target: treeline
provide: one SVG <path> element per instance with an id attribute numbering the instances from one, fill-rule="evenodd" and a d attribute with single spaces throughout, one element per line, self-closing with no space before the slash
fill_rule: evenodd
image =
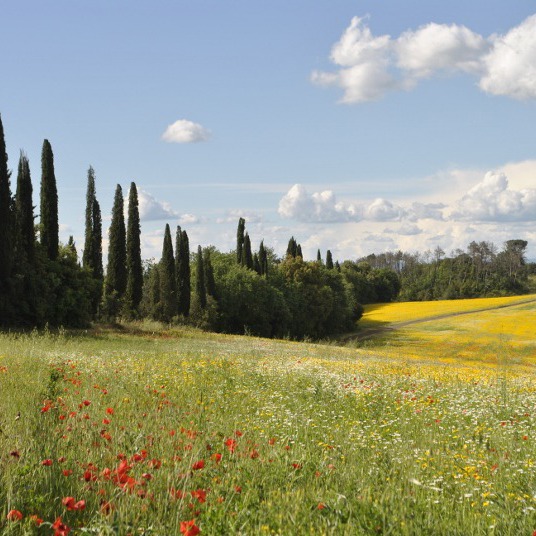
<path id="1" fill-rule="evenodd" d="M 423 253 L 409 253 L 400 251 L 369 255 L 361 260 L 372 268 L 394 270 L 400 278 L 401 289 L 398 299 L 404 301 L 434 300 L 500 296 L 526 293 L 530 291 L 530 274 L 536 273 L 534 264 L 527 263 L 525 257 L 528 241 L 516 239 L 506 241 L 502 250 L 490 242 L 471 242 L 465 251 L 458 249 L 448 255 L 440 248 Z"/>
<path id="2" fill-rule="evenodd" d="M 186 230 L 165 225 L 161 260 L 142 262 L 140 240 L 141 230 L 136 183 L 131 182 L 126 217 L 122 185 L 116 187 L 112 211 L 106 270 L 103 265 L 101 209 L 97 198 L 95 173 L 92 167 L 88 169 L 85 220 L 85 237 L 80 263 L 73 237 L 64 245 L 59 242 L 58 201 L 52 147 L 46 139 L 42 147 L 39 222 L 36 226 L 32 195 L 33 189 L 28 159 L 21 151 L 13 196 L 2 123 L 0 118 L 0 327 L 85 326 L 94 321 L 114 322 L 120 320 L 152 319 L 168 323 L 186 323 L 225 333 L 249 333 L 266 337 L 319 338 L 353 330 L 363 311 L 363 304 L 401 300 L 415 300 L 470 297 L 524 292 L 527 288 L 528 269 L 523 258 L 527 243 L 521 240 L 509 240 L 502 252 L 486 242 L 470 244 L 467 252 L 457 252 L 448 258 L 439 248 L 432 253 L 423 255 L 398 252 L 372 255 L 357 261 L 334 261 L 331 251 L 327 250 L 324 258 L 319 250 L 314 261 L 304 261 L 301 245 L 291 236 L 285 256 L 281 259 L 263 241 L 254 249 L 243 217 L 238 222 L 235 250 L 225 253 L 208 246 L 191 251 Z"/>

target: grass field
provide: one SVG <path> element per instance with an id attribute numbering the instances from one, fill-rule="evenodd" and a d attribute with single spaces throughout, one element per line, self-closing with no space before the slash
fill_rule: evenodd
<path id="1" fill-rule="evenodd" d="M 536 528 L 536 343 L 532 329 L 536 324 L 535 303 L 408 325 L 353 348 L 208 334 L 180 330 L 151 333 L 105 332 L 85 334 L 0 335 L 0 534 L 128 534 L 188 535 L 203 534 L 467 534 L 531 535 Z M 391 305 L 374 310 L 382 322 L 404 321 Z M 438 316 L 428 311 L 419 318 Z"/>

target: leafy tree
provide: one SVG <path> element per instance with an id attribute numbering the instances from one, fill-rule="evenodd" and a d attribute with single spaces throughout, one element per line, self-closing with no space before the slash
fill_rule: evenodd
<path id="1" fill-rule="evenodd" d="M 237 245 L 236 249 L 237 263 L 240 264 L 244 264 L 243 259 L 243 249 L 245 237 L 244 238 L 245 226 L 245 221 L 243 218 L 239 218 L 239 221 L 237 229 Z"/>
<path id="2" fill-rule="evenodd" d="M 169 323 L 177 313 L 177 295 L 175 262 L 169 224 L 166 224 L 163 245 L 162 256 L 159 269 L 160 285 L 161 319 Z"/>
<path id="3" fill-rule="evenodd" d="M 118 184 L 116 188 L 109 232 L 108 262 L 104 287 L 104 304 L 103 309 L 106 315 L 110 317 L 116 317 L 119 312 L 124 294 L 126 289 L 127 279 L 126 254 L 126 233 L 124 217 L 124 205 L 122 187 Z"/>
<path id="4" fill-rule="evenodd" d="M 190 312 L 191 294 L 191 281 L 190 258 L 189 239 L 186 231 L 181 231 L 179 226 L 177 229 L 177 244 L 179 245 L 179 249 L 177 252 L 177 276 L 178 306 L 178 314 L 188 317 Z"/>
<path id="5" fill-rule="evenodd" d="M 54 167 L 54 159 L 52 149 L 49 141 L 45 139 L 43 144 L 41 161 L 42 165 L 41 191 L 40 194 L 40 242 L 49 259 L 54 260 L 58 257 L 59 243 L 58 202 L 58 197 Z"/>
<path id="6" fill-rule="evenodd" d="M 133 181 L 130 187 L 128 207 L 128 219 L 126 237 L 126 254 L 127 280 L 124 311 L 127 318 L 132 318 L 137 315 L 143 292 L 143 270 L 141 256 L 141 245 L 140 236 L 141 232 L 139 210 L 137 188 Z"/>

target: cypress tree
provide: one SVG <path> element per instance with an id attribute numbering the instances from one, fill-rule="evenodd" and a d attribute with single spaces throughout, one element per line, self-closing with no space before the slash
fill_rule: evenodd
<path id="1" fill-rule="evenodd" d="M 259 254 L 260 274 L 266 276 L 268 273 L 268 262 L 266 250 L 263 241 L 261 241 L 259 249 Z"/>
<path id="2" fill-rule="evenodd" d="M 289 241 L 287 248 L 286 256 L 295 257 L 297 256 L 297 245 L 296 241 L 293 236 L 292 236 Z"/>
<path id="3" fill-rule="evenodd" d="M 109 231 L 108 263 L 107 268 L 105 288 L 105 295 L 110 296 L 115 293 L 115 298 L 119 300 L 123 297 L 126 289 L 127 279 L 126 256 L 126 233 L 124 217 L 124 205 L 122 189 L 119 183 L 116 188 L 112 213 L 111 225 Z M 110 311 L 114 314 L 118 311 Z"/>
<path id="4" fill-rule="evenodd" d="M 297 244 L 296 253 L 295 257 L 301 257 L 303 260 L 303 256 L 301 246 L 300 244 Z"/>
<path id="5" fill-rule="evenodd" d="M 211 261 L 210 254 L 210 250 L 207 248 L 204 253 L 204 274 L 205 278 L 206 294 L 217 300 L 217 294 L 213 267 Z"/>
<path id="6" fill-rule="evenodd" d="M 6 285 L 13 265 L 14 230 L 14 216 L 10 184 L 10 172 L 8 169 L 8 158 L 6 148 L 2 121 L 0 115 L 0 295 L 5 296 Z M 0 305 L 0 317 L 2 317 L 2 305 Z"/>
<path id="7" fill-rule="evenodd" d="M 94 247 L 94 221 L 93 217 L 94 213 L 94 204 L 96 199 L 95 184 L 95 176 L 94 169 L 90 166 L 88 170 L 87 190 L 86 195 L 85 226 L 85 235 L 84 248 L 82 258 L 82 265 L 91 270 L 94 274 L 95 270 L 94 264 L 95 256 L 93 249 Z"/>
<path id="8" fill-rule="evenodd" d="M 33 192 L 28 159 L 21 151 L 18 168 L 17 185 L 15 203 L 16 219 L 18 263 L 25 263 L 33 264 L 35 256 L 35 240 L 34 219 L 32 193 Z"/>
<path id="9" fill-rule="evenodd" d="M 77 260 L 78 256 L 76 248 L 76 244 L 72 235 L 70 235 L 68 240 L 67 247 L 71 252 L 76 260 Z"/>
<path id="10" fill-rule="evenodd" d="M 331 251 L 329 250 L 327 250 L 326 257 L 326 268 L 330 270 L 334 268 L 333 260 Z"/>
<path id="11" fill-rule="evenodd" d="M 322 259 L 320 249 L 318 249 L 317 252 L 317 262 L 321 264 L 322 263 Z"/>
<path id="12" fill-rule="evenodd" d="M 254 266 L 253 261 L 252 251 L 250 238 L 248 233 L 246 233 L 244 239 L 242 259 L 242 265 L 246 266 L 249 269 L 253 270 Z"/>
<path id="13" fill-rule="evenodd" d="M 205 280 L 204 273 L 204 265 L 202 251 L 200 244 L 198 247 L 196 267 L 196 293 L 199 303 L 199 304 L 202 309 L 206 308 L 207 301 L 206 292 Z"/>
<path id="14" fill-rule="evenodd" d="M 262 275 L 260 261 L 259 262 L 259 257 L 257 253 L 254 253 L 253 258 L 253 268 L 254 270 L 257 274 Z"/>
<path id="15" fill-rule="evenodd" d="M 42 165 L 41 191 L 40 194 L 40 238 L 41 244 L 47 256 L 50 260 L 54 260 L 58 257 L 59 243 L 58 204 L 58 198 L 55 174 L 54 171 L 54 159 L 52 149 L 49 141 L 45 139 L 43 144 L 41 161 Z"/>
<path id="16" fill-rule="evenodd" d="M 237 231 L 237 249 L 236 247 L 237 263 L 240 264 L 244 264 L 243 253 L 244 242 L 245 222 L 244 218 L 239 218 L 239 221 Z"/>
<path id="17" fill-rule="evenodd" d="M 131 316 L 137 313 L 142 298 L 143 284 L 143 270 L 141 256 L 141 245 L 140 236 L 141 232 L 137 189 L 135 183 L 132 181 L 129 194 L 128 215 L 126 242 L 127 287 L 126 287 L 125 304 L 127 308 L 127 316 Z"/>
<path id="18" fill-rule="evenodd" d="M 92 244 L 92 264 L 94 277 L 102 284 L 103 280 L 103 271 L 102 248 L 102 219 L 100 205 L 96 198 L 93 203 L 92 212 L 93 225 Z M 100 296 L 100 289 L 99 294 Z"/>
<path id="19" fill-rule="evenodd" d="M 160 297 L 162 320 L 169 322 L 177 313 L 177 298 L 175 262 L 169 224 L 166 224 L 163 245 L 162 257 L 160 263 Z"/>
<path id="20" fill-rule="evenodd" d="M 186 317 L 189 316 L 191 300 L 191 281 L 190 258 L 189 240 L 186 231 L 182 231 L 180 239 L 178 242 L 180 242 L 180 254 L 178 254 L 177 270 L 178 274 L 177 278 L 178 282 L 178 313 Z M 180 232 L 178 228 L 177 233 Z"/>

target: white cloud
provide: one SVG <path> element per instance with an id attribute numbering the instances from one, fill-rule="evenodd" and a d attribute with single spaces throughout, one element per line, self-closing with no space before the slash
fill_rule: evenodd
<path id="1" fill-rule="evenodd" d="M 378 221 L 400 220 L 407 212 L 401 207 L 389 201 L 382 198 L 378 198 L 365 208 L 364 217 L 366 220 Z"/>
<path id="2" fill-rule="evenodd" d="M 166 202 L 160 202 L 149 193 L 140 189 L 138 191 L 138 196 L 140 220 L 145 221 L 155 221 L 179 217 L 178 213 L 172 209 L 170 204 Z"/>
<path id="3" fill-rule="evenodd" d="M 250 223 L 258 223 L 262 222 L 263 218 L 261 214 L 247 210 L 239 209 L 234 209 L 227 212 L 225 216 L 217 219 L 217 223 L 238 223 L 239 218 L 244 218 L 246 221 L 246 225 Z"/>
<path id="4" fill-rule="evenodd" d="M 430 23 L 414 31 L 406 31 L 397 39 L 395 44 L 398 67 L 408 72 L 408 74 L 419 78 L 432 76 L 435 72 L 442 71 L 453 72 L 458 70 L 466 72 L 478 72 L 480 65 L 480 59 L 483 53 L 489 49 L 489 45 L 484 38 L 463 26 Z"/>
<path id="5" fill-rule="evenodd" d="M 507 221 L 536 221 L 536 189 L 528 189 L 516 190 L 510 189 L 507 176 L 501 172 L 487 172 L 483 180 L 469 190 L 459 201 L 450 218 L 479 221 L 492 221 L 496 222 Z"/>
<path id="6" fill-rule="evenodd" d="M 169 125 L 162 135 L 162 139 L 167 142 L 174 143 L 192 143 L 205 141 L 209 139 L 211 132 L 201 125 L 185 119 L 180 119 Z"/>
<path id="7" fill-rule="evenodd" d="M 503 36 L 497 36 L 493 38 L 493 49 L 483 59 L 486 70 L 485 74 L 480 81 L 481 90 L 497 95 L 504 95 L 520 99 L 527 99 L 536 98 L 536 14 L 525 20 L 522 24 L 512 29 Z"/>
<path id="8" fill-rule="evenodd" d="M 536 15 L 532 15 L 503 36 L 493 35 L 487 38 L 461 25 L 429 23 L 415 30 L 408 30 L 396 38 L 386 35 L 374 36 L 362 18 L 355 17 L 332 48 L 330 59 L 337 68 L 333 72 L 314 71 L 311 76 L 312 82 L 319 85 L 340 87 L 343 91 L 342 103 L 359 103 L 379 99 L 389 91 L 414 88 L 419 80 L 441 74 L 469 73 L 479 78 L 479 86 L 485 92 L 521 99 L 536 98 Z"/>
<path id="9" fill-rule="evenodd" d="M 400 227 L 396 229 L 387 228 L 382 232 L 391 234 L 407 236 L 412 236 L 420 234 L 424 231 L 415 224 L 407 223 L 403 223 Z"/>
<path id="10" fill-rule="evenodd" d="M 359 217 L 355 206 L 337 202 L 333 191 L 329 190 L 317 193 L 309 194 L 304 186 L 296 183 L 283 197 L 280 201 L 278 212 L 282 217 L 305 222 L 335 222 L 357 220 Z"/>
<path id="11" fill-rule="evenodd" d="M 178 218 L 178 223 L 181 225 L 196 224 L 200 222 L 200 218 L 198 216 L 191 214 L 183 214 Z"/>

